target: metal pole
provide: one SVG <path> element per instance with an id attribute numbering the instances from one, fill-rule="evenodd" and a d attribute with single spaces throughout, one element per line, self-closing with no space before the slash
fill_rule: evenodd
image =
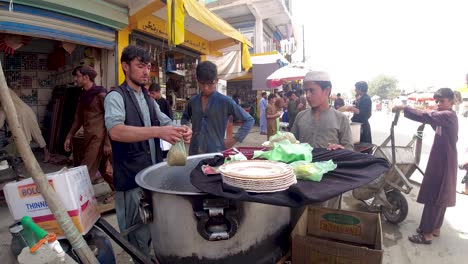
<path id="1" fill-rule="evenodd" d="M 304 24 L 302 25 L 302 29 L 303 45 L 303 61 L 305 64 L 305 35 L 304 31 L 305 32 L 304 28 L 305 28 Z"/>

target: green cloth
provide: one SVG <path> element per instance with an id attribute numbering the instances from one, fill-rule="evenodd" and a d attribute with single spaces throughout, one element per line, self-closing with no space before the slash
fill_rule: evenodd
<path id="1" fill-rule="evenodd" d="M 298 161 L 302 160 L 310 162 L 312 161 L 312 147 L 308 143 L 296 144 L 291 144 L 287 139 L 282 141 L 273 143 L 273 149 L 268 151 L 255 151 L 253 158 L 263 158 L 268 160 L 279 161 L 287 163 Z"/>

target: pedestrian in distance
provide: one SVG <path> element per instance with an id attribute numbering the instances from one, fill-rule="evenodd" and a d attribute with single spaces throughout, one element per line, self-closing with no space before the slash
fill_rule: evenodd
<path id="1" fill-rule="evenodd" d="M 259 103 L 260 115 L 260 135 L 267 135 L 267 126 L 266 109 L 268 105 L 267 93 L 266 92 L 262 92 L 262 98 L 261 98 Z"/>
<path id="2" fill-rule="evenodd" d="M 277 108 L 276 100 L 283 100 L 280 98 L 275 94 L 271 93 L 268 97 L 268 105 L 266 109 L 267 127 L 267 138 L 269 141 L 269 138 L 277 133 L 278 123 L 278 119 L 281 115 L 280 109 Z"/>

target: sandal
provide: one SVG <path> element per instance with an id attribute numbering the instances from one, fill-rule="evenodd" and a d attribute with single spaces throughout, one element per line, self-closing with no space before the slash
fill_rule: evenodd
<path id="1" fill-rule="evenodd" d="M 457 193 L 464 195 L 468 195 L 468 192 L 464 191 L 457 191 Z"/>
<path id="2" fill-rule="evenodd" d="M 422 230 L 419 228 L 417 228 L 416 231 L 418 234 L 423 234 Z M 439 234 L 433 234 L 435 233 L 431 234 L 435 237 L 439 237 L 441 235 Z"/>
<path id="3" fill-rule="evenodd" d="M 424 236 L 423 234 L 416 234 L 418 235 L 409 236 L 408 238 L 410 242 L 417 244 L 425 244 L 427 245 L 432 244 L 432 240 L 427 240 Z"/>

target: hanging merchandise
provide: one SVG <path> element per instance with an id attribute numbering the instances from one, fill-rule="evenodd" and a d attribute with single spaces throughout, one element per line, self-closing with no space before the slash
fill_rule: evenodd
<path id="1" fill-rule="evenodd" d="M 10 34 L 0 34 L 0 51 L 4 51 L 6 54 L 13 55 L 15 50 L 16 50 L 25 45 L 29 42 L 31 38 L 27 36 L 16 35 Z"/>
<path id="2" fill-rule="evenodd" d="M 62 42 L 62 46 L 65 51 L 70 54 L 75 50 L 76 46 L 76 44 L 67 42 Z"/>
<path id="3" fill-rule="evenodd" d="M 173 54 L 169 54 L 168 56 L 167 54 L 166 63 L 166 72 L 171 72 L 176 70 L 176 68 L 174 56 Z"/>
<path id="4" fill-rule="evenodd" d="M 62 67 L 66 65 L 65 58 L 66 52 L 62 47 L 57 45 L 55 48 L 54 52 L 48 56 L 47 67 L 50 70 L 57 70 Z"/>
<path id="5" fill-rule="evenodd" d="M 80 61 L 80 65 L 87 65 L 94 68 L 95 64 L 95 58 L 93 54 L 93 49 L 90 47 L 86 47 L 84 51 L 85 58 L 84 58 Z"/>

